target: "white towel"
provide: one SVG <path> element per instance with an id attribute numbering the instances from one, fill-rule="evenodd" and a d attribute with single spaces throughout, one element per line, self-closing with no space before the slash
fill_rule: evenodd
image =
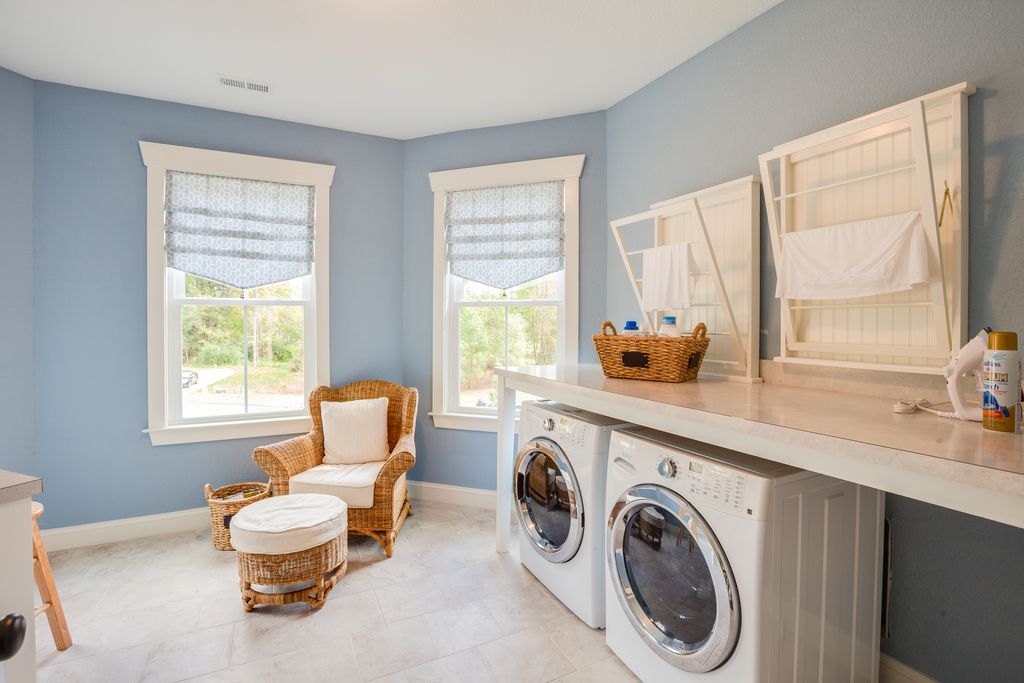
<path id="1" fill-rule="evenodd" d="M 643 250 L 643 272 L 642 305 L 644 311 L 684 309 L 690 307 L 690 273 L 696 271 L 696 267 L 689 244 L 685 243 L 679 243 Z"/>
<path id="2" fill-rule="evenodd" d="M 787 234 L 783 236 L 781 264 L 779 268 L 776 297 L 791 299 L 834 299 L 855 298 L 910 290 L 914 284 L 927 282 L 929 278 L 929 258 L 927 242 L 919 211 L 880 218 L 858 221 Z"/>

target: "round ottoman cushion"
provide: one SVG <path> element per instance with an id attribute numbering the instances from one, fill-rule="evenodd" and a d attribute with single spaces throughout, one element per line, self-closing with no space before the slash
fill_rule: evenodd
<path id="1" fill-rule="evenodd" d="M 234 515 L 230 523 L 231 541 L 236 550 L 247 553 L 277 555 L 292 553 L 316 547 L 347 533 L 347 504 L 337 497 L 321 494 L 293 494 L 268 498 L 247 506 Z"/>

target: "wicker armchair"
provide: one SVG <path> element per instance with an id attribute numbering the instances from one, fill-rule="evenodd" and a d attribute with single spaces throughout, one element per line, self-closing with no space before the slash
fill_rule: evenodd
<path id="1" fill-rule="evenodd" d="M 320 386 L 310 394 L 309 404 L 313 425 L 311 433 L 271 445 L 255 448 L 252 460 L 270 476 L 273 495 L 289 494 L 289 478 L 321 464 L 324 453 L 323 431 L 320 404 L 324 401 L 335 402 L 388 397 L 388 441 L 391 451 L 374 484 L 373 505 L 367 508 L 348 508 L 349 532 L 370 536 L 382 544 L 388 557 L 392 556 L 395 540 L 405 518 L 413 513 L 407 494 L 406 473 L 415 463 L 414 433 L 418 395 L 417 389 L 405 387 L 388 382 L 371 380 L 357 382 L 338 388 Z"/>

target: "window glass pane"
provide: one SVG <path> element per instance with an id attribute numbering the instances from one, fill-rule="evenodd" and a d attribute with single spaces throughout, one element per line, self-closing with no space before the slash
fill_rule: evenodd
<path id="1" fill-rule="evenodd" d="M 244 413 L 243 380 L 244 343 L 243 330 L 243 310 L 241 306 L 210 306 L 183 304 L 182 309 L 181 370 L 182 404 L 182 418 L 225 416 Z"/>
<path id="2" fill-rule="evenodd" d="M 249 386 L 248 405 L 249 413 L 294 411 L 303 409 L 305 404 L 304 357 L 304 309 L 300 306 L 278 306 L 253 305 L 247 306 L 249 325 L 248 366 L 248 382 Z"/>
<path id="3" fill-rule="evenodd" d="M 497 404 L 496 382 L 493 373 L 494 368 L 504 366 L 505 312 L 504 307 L 461 307 L 459 311 L 459 405 L 463 407 L 484 408 L 495 408 Z"/>
<path id="4" fill-rule="evenodd" d="M 559 298 L 558 291 L 558 283 L 563 273 L 559 272 L 550 274 L 509 291 L 508 295 L 510 299 L 522 300 L 555 300 Z"/>
<path id="5" fill-rule="evenodd" d="M 248 291 L 248 299 L 254 299 L 299 300 L 304 300 L 304 285 L 309 280 L 309 276 L 304 276 L 299 278 L 252 289 Z"/>
<path id="6" fill-rule="evenodd" d="M 523 300 L 540 299 L 558 299 L 558 283 L 561 272 L 547 275 L 509 290 L 503 290 L 468 280 L 463 280 L 462 301 L 487 301 L 509 299 Z"/>
<path id="7" fill-rule="evenodd" d="M 185 286 L 185 296 L 195 298 L 232 298 L 241 299 L 243 295 L 242 290 L 207 279 L 187 273 L 184 274 Z"/>
<path id="8" fill-rule="evenodd" d="M 508 311 L 508 363 L 509 367 L 528 365 L 549 365 L 556 363 L 557 353 L 557 337 L 558 331 L 557 308 L 553 306 L 509 306 Z"/>

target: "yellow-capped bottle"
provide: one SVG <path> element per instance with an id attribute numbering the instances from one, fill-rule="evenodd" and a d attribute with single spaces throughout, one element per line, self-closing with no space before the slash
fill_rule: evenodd
<path id="1" fill-rule="evenodd" d="M 1021 391 L 1017 333 L 1012 332 L 989 332 L 988 347 L 984 354 L 982 382 L 983 394 L 983 428 L 992 431 L 1013 433 L 1020 431 L 1021 419 L 1020 401 Z"/>

